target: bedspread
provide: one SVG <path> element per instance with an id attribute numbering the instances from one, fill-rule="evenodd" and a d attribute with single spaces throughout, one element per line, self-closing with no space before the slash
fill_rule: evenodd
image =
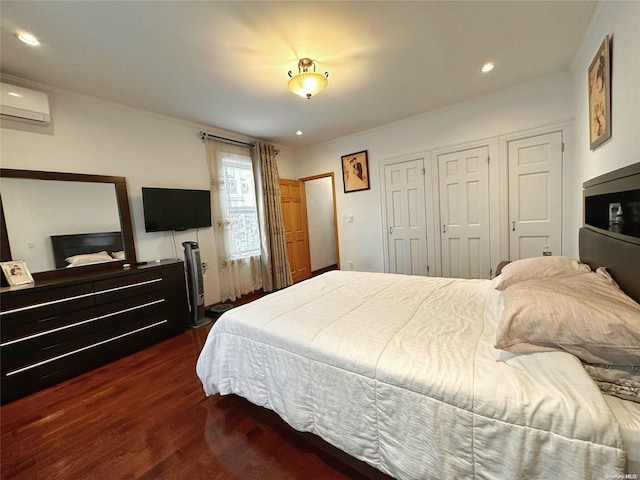
<path id="1" fill-rule="evenodd" d="M 502 305 L 501 293 L 494 290 L 492 281 L 417 277 L 401 275 L 336 271 L 316 277 L 227 312 L 213 325 L 196 366 L 206 394 L 236 394 L 274 411 L 295 429 L 314 433 L 347 453 L 398 479 L 457 478 L 604 478 L 625 472 L 625 452 L 616 420 L 600 393 L 575 357 L 559 351 L 516 356 L 493 348 L 495 332 Z"/>

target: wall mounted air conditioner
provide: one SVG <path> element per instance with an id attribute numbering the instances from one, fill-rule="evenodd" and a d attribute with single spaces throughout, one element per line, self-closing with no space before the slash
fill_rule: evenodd
<path id="1" fill-rule="evenodd" d="M 48 97 L 45 93 L 32 90 L 3 83 L 0 83 L 0 114 L 3 118 L 31 123 L 41 125 L 49 125 L 51 120 Z"/>

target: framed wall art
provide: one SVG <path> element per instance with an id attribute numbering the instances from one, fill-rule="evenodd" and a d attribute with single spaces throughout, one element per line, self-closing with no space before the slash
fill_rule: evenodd
<path id="1" fill-rule="evenodd" d="M 27 267 L 26 263 L 22 260 L 2 262 L 1 265 L 3 272 L 10 286 L 15 286 L 33 283 L 34 281 Z"/>
<path id="2" fill-rule="evenodd" d="M 342 156 L 342 165 L 344 188 L 344 192 L 347 193 L 370 189 L 370 182 L 368 170 L 368 155 L 366 150 L 359 152 Z"/>
<path id="3" fill-rule="evenodd" d="M 607 34 L 588 69 L 589 114 L 590 149 L 594 150 L 605 141 L 611 137 L 611 94 L 610 49 L 610 38 Z"/>

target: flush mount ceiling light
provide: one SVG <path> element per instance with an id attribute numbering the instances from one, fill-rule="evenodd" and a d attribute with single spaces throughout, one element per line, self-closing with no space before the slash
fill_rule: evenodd
<path id="1" fill-rule="evenodd" d="M 291 92 L 308 99 L 312 96 L 318 93 L 327 86 L 329 73 L 325 72 L 324 75 L 315 72 L 316 65 L 315 65 L 314 61 L 308 58 L 303 58 L 299 60 L 298 65 L 299 73 L 293 76 L 291 71 L 287 72 L 290 78 L 288 82 L 287 87 Z M 313 71 L 308 70 L 313 66 Z"/>
<path id="2" fill-rule="evenodd" d="M 22 32 L 17 34 L 18 39 L 19 39 L 24 43 L 33 46 L 38 46 L 40 43 L 37 38 L 33 35 L 29 33 L 25 32 Z"/>
<path id="3" fill-rule="evenodd" d="M 484 64 L 481 70 L 483 73 L 487 73 L 493 69 L 494 68 L 494 64 L 490 62 L 489 62 L 485 64 Z"/>

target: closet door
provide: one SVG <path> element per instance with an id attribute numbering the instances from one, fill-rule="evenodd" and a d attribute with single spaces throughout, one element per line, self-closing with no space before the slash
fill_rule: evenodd
<path id="1" fill-rule="evenodd" d="M 441 242 L 443 276 L 462 278 L 490 278 L 491 272 L 490 262 L 489 195 L 489 158 L 488 145 L 470 149 L 438 155 L 440 198 Z"/>
<path id="2" fill-rule="evenodd" d="M 562 132 L 551 133 L 508 142 L 510 256 L 511 260 L 540 256 L 545 246 L 548 245 L 554 255 L 561 255 L 562 187 Z"/>
<path id="3" fill-rule="evenodd" d="M 387 236 L 387 252 L 388 272 L 413 275 L 428 275 L 426 220 L 425 211 L 426 206 L 425 197 L 425 174 L 423 158 L 386 165 L 384 169 L 385 193 L 385 205 Z"/>

